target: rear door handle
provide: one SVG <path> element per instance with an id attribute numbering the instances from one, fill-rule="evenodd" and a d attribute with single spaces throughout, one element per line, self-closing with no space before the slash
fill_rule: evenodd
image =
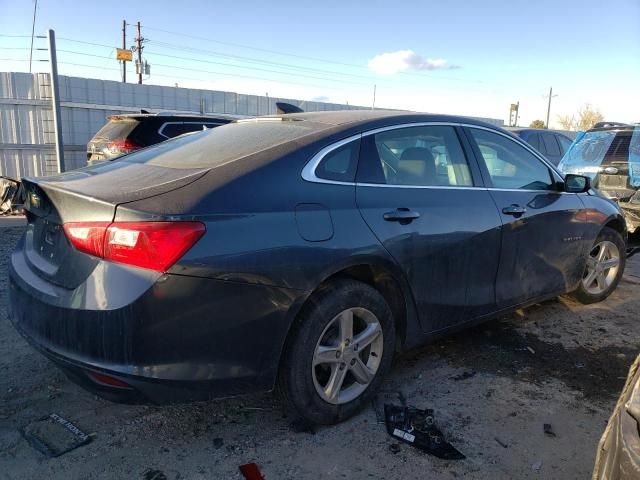
<path id="1" fill-rule="evenodd" d="M 407 208 L 397 208 L 396 210 L 384 213 L 383 217 L 385 221 L 396 221 L 402 224 L 407 224 L 420 217 L 420 214 Z"/>
<path id="2" fill-rule="evenodd" d="M 526 212 L 526 208 L 516 204 L 513 204 L 509 206 L 502 209 L 502 213 L 506 215 L 511 215 L 516 217 L 520 216 Z"/>

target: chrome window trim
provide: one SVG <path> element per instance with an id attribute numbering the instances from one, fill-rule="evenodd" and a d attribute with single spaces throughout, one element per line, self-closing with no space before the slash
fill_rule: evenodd
<path id="1" fill-rule="evenodd" d="M 301 173 L 302 178 L 306 181 L 314 183 L 320 183 L 337 185 L 391 188 L 455 189 L 487 190 L 504 191 L 537 192 L 570 193 L 568 192 L 556 192 L 548 190 L 537 190 L 509 189 L 489 187 L 467 186 L 435 186 L 377 184 L 352 182 L 345 182 L 318 178 L 315 173 L 316 168 L 326 155 L 336 149 L 346 144 L 378 133 L 405 128 L 428 126 L 445 126 L 473 128 L 484 130 L 503 136 L 523 147 L 531 153 L 564 182 L 564 178 L 556 168 L 523 140 L 518 137 L 504 133 L 492 128 L 472 124 L 451 122 L 415 122 L 392 125 L 362 132 L 331 144 L 323 148 L 308 161 Z"/>
<path id="2" fill-rule="evenodd" d="M 301 174 L 303 179 L 310 182 L 343 185 L 355 185 L 355 182 L 346 182 L 324 179 L 317 177 L 315 171 L 319 164 L 327 154 L 351 142 L 356 141 L 362 138 L 362 134 L 357 134 L 336 142 L 325 147 L 313 156 L 305 166 Z"/>

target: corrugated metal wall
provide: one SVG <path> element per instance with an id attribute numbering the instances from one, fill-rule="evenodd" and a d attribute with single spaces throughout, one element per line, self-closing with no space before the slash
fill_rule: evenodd
<path id="1" fill-rule="evenodd" d="M 282 101 L 299 106 L 306 111 L 340 110 L 366 108 L 340 104 L 241 94 L 229 92 L 181 88 L 152 85 L 124 84 L 120 82 L 64 76 L 60 76 L 60 86 L 62 129 L 66 166 L 68 170 L 86 165 L 86 144 L 105 123 L 109 115 L 137 112 L 144 108 L 153 112 L 163 111 L 189 113 L 223 114 L 241 117 L 272 114 L 276 113 L 276 101 Z M 57 173 L 54 145 L 55 138 L 54 134 L 49 75 L 45 73 L 34 74 L 9 72 L 0 72 L 0 175 L 14 177 L 47 175 Z M 502 120 L 482 119 L 501 126 Z"/>
<path id="2" fill-rule="evenodd" d="M 117 114 L 137 112 L 144 108 L 154 112 L 162 111 L 188 113 L 225 114 L 239 117 L 272 114 L 276 113 L 275 101 L 283 101 L 300 106 L 307 111 L 354 109 L 358 107 L 347 105 L 248 95 L 226 92 L 152 85 L 124 84 L 120 82 L 73 77 L 60 76 L 60 87 L 62 126 L 66 168 L 71 169 L 86 165 L 86 144 L 105 123 L 108 116 Z M 0 175 L 14 177 L 47 175 L 58 172 L 54 147 L 54 134 L 49 75 L 8 72 L 0 72 Z"/>

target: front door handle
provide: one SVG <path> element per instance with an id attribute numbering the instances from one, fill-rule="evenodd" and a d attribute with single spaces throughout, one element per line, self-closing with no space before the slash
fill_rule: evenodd
<path id="1" fill-rule="evenodd" d="M 420 214 L 407 208 L 397 208 L 396 210 L 384 213 L 383 217 L 385 221 L 396 221 L 402 224 L 407 224 L 420 217 Z"/>
<path id="2" fill-rule="evenodd" d="M 520 216 L 526 212 L 526 208 L 516 204 L 513 204 L 509 206 L 502 209 L 502 213 L 506 215 L 511 215 L 516 217 Z"/>

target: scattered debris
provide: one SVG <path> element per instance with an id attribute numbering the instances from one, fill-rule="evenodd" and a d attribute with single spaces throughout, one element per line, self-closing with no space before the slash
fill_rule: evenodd
<path id="1" fill-rule="evenodd" d="M 532 354 L 535 354 L 535 350 L 529 346 L 526 347 L 528 351 Z"/>
<path id="2" fill-rule="evenodd" d="M 224 441 L 222 438 L 218 437 L 213 439 L 213 444 L 214 448 L 218 449 L 222 447 L 224 445 Z"/>
<path id="3" fill-rule="evenodd" d="M 382 424 L 386 423 L 385 410 L 385 405 L 388 403 L 398 403 L 403 407 L 407 405 L 405 396 L 401 391 L 381 390 L 376 393 L 372 400 L 372 406 L 376 415 L 377 423 Z"/>
<path id="4" fill-rule="evenodd" d="M 410 407 L 385 404 L 384 409 L 385 413 L 386 425 L 388 434 L 416 447 L 439 458 L 452 460 L 467 458 L 449 443 L 445 441 L 442 433 L 435 425 L 432 409 L 422 410 Z"/>
<path id="5" fill-rule="evenodd" d="M 23 189 L 20 181 L 7 177 L 2 176 L 0 179 L 0 215 L 8 215 L 19 214 L 24 203 L 23 196 Z"/>
<path id="6" fill-rule="evenodd" d="M 532 465 L 531 469 L 537 472 L 538 472 L 541 470 L 542 466 L 542 460 L 540 460 L 532 464 Z"/>
<path id="7" fill-rule="evenodd" d="M 556 435 L 552 428 L 552 425 L 547 423 L 546 423 L 543 425 L 544 433 L 547 435 L 551 437 L 556 437 Z"/>
<path id="8" fill-rule="evenodd" d="M 167 480 L 167 476 L 165 475 L 163 471 L 159 470 L 151 469 L 147 469 L 143 474 L 143 480 Z"/>
<path id="9" fill-rule="evenodd" d="M 91 441 L 91 436 L 83 432 L 72 423 L 56 414 L 53 413 L 48 416 L 43 417 L 19 429 L 22 435 L 33 448 L 50 457 L 57 457 L 88 443 Z"/>
<path id="10" fill-rule="evenodd" d="M 475 376 L 477 372 L 475 371 L 465 371 L 462 373 L 449 378 L 452 380 L 457 381 L 463 380 L 474 377 Z"/>
<path id="11" fill-rule="evenodd" d="M 395 443 L 393 443 L 389 445 L 389 449 L 391 453 L 395 454 L 399 453 L 401 449 L 399 444 Z"/>
<path id="12" fill-rule="evenodd" d="M 239 466 L 240 471 L 246 480 L 265 480 L 265 477 L 264 477 L 256 463 L 250 463 Z"/>
<path id="13" fill-rule="evenodd" d="M 501 446 L 506 449 L 507 447 L 508 449 L 508 444 L 507 444 L 500 439 L 501 438 L 495 437 L 494 436 L 494 440 Z"/>

